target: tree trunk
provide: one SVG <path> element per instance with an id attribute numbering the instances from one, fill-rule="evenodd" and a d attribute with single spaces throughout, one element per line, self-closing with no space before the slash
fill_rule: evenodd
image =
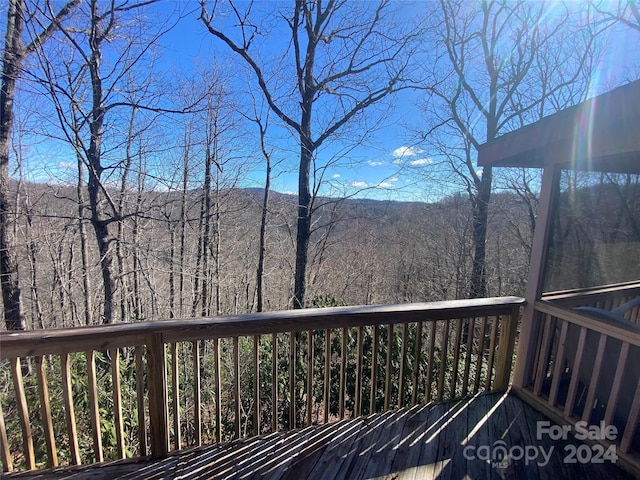
<path id="1" fill-rule="evenodd" d="M 211 174 L 212 154 L 208 146 L 206 154 L 205 169 L 203 189 L 203 203 L 201 212 L 203 224 L 202 241 L 202 269 L 201 292 L 201 315 L 205 317 L 210 315 L 209 288 L 209 264 L 211 221 Z"/>
<path id="2" fill-rule="evenodd" d="M 24 4 L 23 0 L 10 0 L 7 17 L 5 44 L 3 58 L 2 81 L 0 92 L 0 284 L 2 292 L 6 328 L 10 330 L 25 330 L 25 325 L 22 312 L 18 274 L 18 269 L 12 246 L 11 232 L 9 227 L 10 213 L 9 188 L 9 146 L 14 117 L 13 108 L 16 80 L 18 76 L 23 58 L 23 48 L 21 44 L 21 38 L 24 21 L 23 16 Z"/>
<path id="3" fill-rule="evenodd" d="M 265 153 L 266 164 L 267 162 L 265 185 L 263 199 L 259 237 L 259 252 L 257 270 L 256 287 L 257 303 L 256 308 L 257 312 L 263 312 L 263 289 L 264 263 L 266 251 L 266 229 L 268 209 L 270 184 L 271 178 L 271 164 L 269 155 Z"/>
<path id="4" fill-rule="evenodd" d="M 189 184 L 189 143 L 190 139 L 185 135 L 185 152 L 183 158 L 182 184 L 180 206 L 180 230 L 179 237 L 180 241 L 178 266 L 179 276 L 178 299 L 179 303 L 178 314 L 180 318 L 184 318 L 184 309 L 185 271 L 185 262 L 187 214 L 187 199 Z"/>
<path id="5" fill-rule="evenodd" d="M 84 218 L 85 202 L 83 190 L 83 162 L 81 157 L 78 157 L 78 171 L 77 194 L 78 232 L 80 243 L 81 253 L 82 273 L 84 297 L 84 321 L 85 325 L 90 325 L 93 323 L 92 318 L 92 311 L 93 307 L 91 297 L 91 281 L 89 275 L 89 257 L 86 231 Z"/>
<path id="6" fill-rule="evenodd" d="M 484 167 L 482 177 L 475 201 L 473 212 L 473 245 L 474 253 L 470 283 L 469 294 L 469 298 L 483 298 L 487 296 L 486 279 L 486 243 L 489 205 L 491 193 L 492 175 L 492 171 L 491 167 Z"/>
<path id="7" fill-rule="evenodd" d="M 299 309 L 304 308 L 305 304 L 306 284 L 306 273 L 311 225 L 311 196 L 309 184 L 310 174 L 310 167 L 312 159 L 312 151 L 303 138 L 302 142 L 299 172 L 299 184 L 297 225 L 296 242 L 296 256 L 294 278 L 294 284 L 293 309 Z"/>
<path id="8" fill-rule="evenodd" d="M 213 238 L 214 242 L 214 276 L 215 312 L 217 316 L 222 315 L 221 284 L 221 216 L 220 193 L 219 169 L 216 169 L 216 176 L 218 179 L 216 182 L 216 197 L 214 205 L 215 225 Z"/>
<path id="9" fill-rule="evenodd" d="M 95 234 L 100 256 L 100 266 L 103 282 L 103 308 L 102 323 L 108 324 L 113 322 L 113 302 L 115 290 L 115 284 L 112 272 L 113 256 L 111 245 L 114 239 L 110 237 L 108 229 L 108 220 L 103 218 L 103 203 L 101 199 L 101 176 L 104 170 L 101 161 L 101 150 L 105 110 L 103 103 L 102 80 L 100 72 L 100 65 L 102 57 L 101 43 L 104 38 L 99 32 L 99 25 L 100 19 L 97 0 L 92 0 L 91 5 L 91 33 L 89 40 L 91 55 L 88 61 L 88 65 L 91 78 L 92 108 L 90 123 L 90 142 L 87 154 L 88 170 L 88 190 L 91 212 L 90 220 Z"/>

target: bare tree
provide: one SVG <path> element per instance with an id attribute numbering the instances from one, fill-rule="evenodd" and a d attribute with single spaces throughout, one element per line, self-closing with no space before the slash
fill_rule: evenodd
<path id="1" fill-rule="evenodd" d="M 9 154 L 14 115 L 13 104 L 17 80 L 20 75 L 24 60 L 50 38 L 64 19 L 81 0 L 71 0 L 55 15 L 48 1 L 43 5 L 36 7 L 37 12 L 27 12 L 25 0 L 9 0 L 3 58 L 3 64 L 0 91 L 0 284 L 3 295 L 5 323 L 8 329 L 17 329 L 21 330 L 25 328 L 21 305 L 17 266 L 13 253 L 9 227 L 10 209 L 8 196 L 9 182 Z M 28 44 L 24 44 L 25 21 L 27 17 L 38 18 L 40 22 L 44 22 L 44 26 L 32 36 Z"/>
<path id="2" fill-rule="evenodd" d="M 439 21 L 435 27 L 436 60 L 431 76 L 427 76 L 429 128 L 424 135 L 425 143 L 462 182 L 466 189 L 472 207 L 473 221 L 473 262 L 468 291 L 469 297 L 482 297 L 487 295 L 486 262 L 487 228 L 493 177 L 491 166 L 478 171 L 475 164 L 476 152 L 479 145 L 526 123 L 530 123 L 551 112 L 582 100 L 587 92 L 597 36 L 587 15 L 588 11 L 576 11 L 558 2 L 553 3 L 485 1 L 478 4 L 457 0 L 440 0 L 436 14 Z"/>
<path id="3" fill-rule="evenodd" d="M 211 10 L 202 2 L 201 20 L 210 33 L 219 39 L 241 58 L 251 71 L 272 111 L 294 132 L 299 146 L 296 252 L 294 279 L 293 308 L 302 308 L 305 304 L 307 263 L 312 221 L 312 192 L 310 172 L 315 161 L 318 148 L 349 124 L 362 117 L 365 111 L 391 94 L 407 86 L 409 51 L 418 34 L 406 20 L 404 24 L 397 22 L 392 11 L 392 3 L 387 1 L 372 4 L 327 0 L 305 1 L 297 0 L 290 11 L 276 13 L 269 21 L 282 20 L 289 42 L 276 69 L 291 69 L 293 76 L 290 82 L 269 70 L 270 64 L 262 61 L 260 52 L 251 47 L 258 40 L 261 30 L 254 18 L 253 3 L 241 12 L 234 3 L 230 3 L 230 13 L 237 24 L 237 32 L 228 32 L 218 24 L 219 4 Z"/>
<path id="4" fill-rule="evenodd" d="M 111 323 L 114 318 L 114 300 L 118 285 L 115 261 L 118 236 L 112 227 L 137 213 L 123 211 L 111 187 L 118 183 L 118 174 L 126 185 L 127 166 L 132 155 L 130 150 L 118 155 L 132 143 L 121 141 L 121 135 L 128 136 L 131 132 L 118 132 L 118 124 L 128 125 L 134 116 L 127 113 L 137 109 L 148 111 L 161 110 L 154 104 L 155 98 L 149 93 L 149 80 L 154 64 L 149 63 L 150 49 L 167 30 L 167 24 L 159 22 L 143 36 L 138 33 L 127 35 L 128 27 L 136 28 L 142 20 L 134 13 L 153 2 L 126 2 L 108 5 L 103 10 L 101 2 L 93 0 L 78 9 L 73 27 L 60 29 L 63 41 L 58 52 L 44 52 L 39 57 L 43 83 L 54 105 L 63 138 L 81 160 L 86 171 L 86 188 L 88 199 L 88 218 L 97 243 L 103 290 L 102 323 Z M 132 73 L 138 67 L 138 74 Z"/>
<path id="5" fill-rule="evenodd" d="M 617 22 L 629 28 L 640 31 L 640 9 L 637 0 L 619 0 L 616 2 L 593 2 L 597 10 L 602 16 L 606 22 Z"/>
<path id="6" fill-rule="evenodd" d="M 268 119 L 264 125 L 260 118 L 256 117 L 255 121 L 259 130 L 261 151 L 265 161 L 265 181 L 262 205 L 259 234 L 259 242 L 258 259 L 256 273 L 256 309 L 259 313 L 263 311 L 263 295 L 264 267 L 266 251 L 266 233 L 267 221 L 272 170 L 271 153 L 268 149 L 265 140 L 268 124 Z"/>

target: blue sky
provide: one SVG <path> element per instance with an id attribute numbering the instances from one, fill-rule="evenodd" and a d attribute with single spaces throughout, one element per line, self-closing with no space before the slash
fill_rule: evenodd
<path id="1" fill-rule="evenodd" d="M 322 194 L 338 196 L 352 194 L 373 198 L 401 200 L 434 200 L 463 188 L 460 184 L 446 179 L 435 171 L 437 163 L 432 154 L 413 142 L 413 132 L 424 121 L 417 101 L 422 97 L 420 92 L 404 91 L 393 97 L 389 115 L 383 119 L 366 143 L 353 145 L 348 141 L 327 142 L 319 151 L 317 157 L 320 164 L 331 162 L 332 166 L 325 173 Z M 154 6 L 160 17 L 169 16 L 175 19 L 178 11 L 184 16 L 162 40 L 161 63 L 164 69 L 178 71 L 186 75 L 198 68 L 215 60 L 223 63 L 231 73 L 242 71 L 242 62 L 207 31 L 199 20 L 199 2 L 165 0 Z M 621 83 L 630 59 L 638 63 L 640 32 L 612 32 L 607 41 L 607 52 L 595 75 L 594 86 L 601 91 Z M 270 143 L 274 150 L 273 160 L 279 163 L 272 184 L 276 191 L 297 193 L 297 143 L 287 130 L 274 126 L 270 132 Z M 243 186 L 262 187 L 264 180 L 263 166 L 257 161 L 256 167 L 245 173 Z M 40 151 L 39 158 L 46 158 L 59 152 L 48 145 L 33 146 L 33 152 Z M 272 36 L 269 41 L 274 50 L 282 50 L 284 41 Z M 48 180 L 58 174 L 47 171 L 35 175 L 41 180 Z M 406 6 L 408 14 L 425 4 L 419 1 Z M 247 145 L 247 155 L 257 156 L 254 145 Z M 61 161 L 58 168 L 73 168 L 73 162 Z M 432 183 L 425 181 L 426 176 L 438 176 L 440 183 Z M 247 87 L 238 80 L 237 90 L 242 93 Z M 264 8 L 275 4 L 271 2 L 258 4 Z"/>
<path id="2" fill-rule="evenodd" d="M 324 178 L 326 184 L 321 193 L 332 195 L 348 194 L 360 191 L 359 196 L 405 200 L 432 200 L 462 188 L 460 184 L 448 183 L 443 177 L 441 183 L 430 188 L 423 179 L 428 175 L 437 176 L 431 169 L 435 168 L 435 163 L 430 153 L 414 143 L 412 131 L 419 127 L 422 120 L 418 102 L 422 93 L 405 91 L 395 96 L 391 113 L 366 143 L 352 148 L 341 142 L 327 144 L 318 154 L 318 161 L 332 161 L 337 154 L 340 158 L 327 172 Z M 229 59 L 231 64 L 241 65 L 239 58 L 230 55 L 225 46 L 211 36 L 197 19 L 199 6 L 196 2 L 165 2 L 163 9 L 178 7 L 189 13 L 165 39 L 170 59 L 185 70 L 192 68 L 193 62 L 206 62 L 214 56 Z M 594 76 L 593 86 L 595 94 L 624 82 L 630 59 L 638 60 L 639 32 L 611 31 L 605 42 L 606 53 Z M 295 142 L 283 142 L 280 157 L 276 154 L 274 159 L 284 159 L 284 166 L 272 183 L 275 190 L 293 193 L 297 192 L 296 149 Z M 248 175 L 247 183 L 262 186 L 263 172 L 259 168 Z M 408 12 L 425 4 L 421 1 L 407 5 Z M 278 50 L 284 46 L 277 40 L 271 44 Z M 284 139 L 285 134 L 279 132 L 277 136 Z"/>
<path id="3" fill-rule="evenodd" d="M 429 196 L 421 182 L 410 170 L 429 165 L 432 161 L 422 149 L 411 145 L 411 135 L 407 127 L 420 121 L 420 114 L 416 104 L 416 93 L 407 91 L 394 95 L 390 115 L 382 120 L 374 135 L 364 143 L 355 147 L 340 141 L 326 143 L 318 152 L 318 162 L 335 162 L 333 166 L 326 172 L 322 194 L 332 195 L 355 194 L 372 198 L 403 200 L 423 200 Z M 195 64 L 202 64 L 214 58 L 222 58 L 241 69 L 242 65 L 239 58 L 230 54 L 227 48 L 209 33 L 197 18 L 199 14 L 199 4 L 195 2 L 164 2 L 163 10 L 170 11 L 179 6 L 186 16 L 162 41 L 168 55 L 166 60 L 184 71 L 192 69 Z M 297 145 L 293 137 L 276 127 L 272 131 L 274 137 L 285 138 L 289 136 L 291 141 L 281 143 L 281 151 L 275 150 L 274 159 L 283 161 L 272 183 L 274 190 L 290 193 L 297 193 Z M 247 185 L 261 187 L 264 181 L 264 170 L 260 167 L 247 174 Z M 273 45 L 278 49 L 284 48 L 282 42 L 275 41 Z"/>

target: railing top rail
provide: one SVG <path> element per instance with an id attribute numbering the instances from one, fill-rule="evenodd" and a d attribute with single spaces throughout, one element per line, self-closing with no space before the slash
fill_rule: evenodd
<path id="1" fill-rule="evenodd" d="M 546 301 L 561 301 L 581 299 L 585 297 L 606 296 L 629 291 L 640 290 L 640 279 L 628 282 L 620 283 L 583 288 L 558 291 L 547 292 L 542 295 L 542 299 Z"/>
<path id="2" fill-rule="evenodd" d="M 635 345 L 640 346 L 640 331 L 634 330 L 605 321 L 601 319 L 594 318 L 590 315 L 545 301 L 537 301 L 535 304 L 535 309 L 545 314 L 550 315 L 608 336 Z"/>
<path id="3" fill-rule="evenodd" d="M 506 314 L 524 303 L 524 298 L 510 296 L 488 298 L 391 305 L 379 305 L 302 309 L 217 317 L 178 319 L 42 330 L 34 330 L 18 332 L 0 332 L 0 358 L 5 359 L 17 357 L 62 353 L 69 353 L 131 346 L 144 345 L 146 335 L 160 334 L 164 343 L 227 337 L 370 325 Z"/>

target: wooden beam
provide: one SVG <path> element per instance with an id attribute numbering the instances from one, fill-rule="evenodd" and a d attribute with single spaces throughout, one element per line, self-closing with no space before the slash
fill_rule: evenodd
<path id="1" fill-rule="evenodd" d="M 558 112 L 484 144 L 479 148 L 478 161 L 479 166 L 500 166 L 541 167 L 553 164 L 565 164 L 581 170 L 590 170 L 629 172 L 637 173 L 640 168 L 636 153 L 640 150 L 640 111 L 637 107 L 640 102 L 640 81 L 636 81 Z"/>
<path id="2" fill-rule="evenodd" d="M 144 345 L 148 335 L 161 334 L 164 341 L 169 343 L 274 333 L 298 332 L 315 329 L 319 324 L 324 328 L 341 328 L 380 325 L 475 316 L 508 314 L 513 306 L 522 304 L 524 299 L 511 296 L 503 297 L 391 305 L 376 305 L 306 309 L 259 313 L 241 315 L 141 322 L 17 332 L 0 331 L 0 359 L 8 359 L 20 356 L 27 357 L 40 355 L 70 353 L 86 351 L 105 351 L 109 349 Z"/>
<path id="3" fill-rule="evenodd" d="M 525 295 L 526 303 L 523 311 L 518 344 L 517 358 L 513 376 L 513 385 L 517 387 L 524 387 L 528 382 L 532 371 L 540 322 L 539 316 L 535 309 L 535 302 L 540 297 L 542 290 L 550 228 L 552 219 L 552 208 L 559 188 L 560 168 L 546 168 L 543 173 L 540 196 L 538 204 L 536 226 L 534 234 L 528 280 Z"/>

